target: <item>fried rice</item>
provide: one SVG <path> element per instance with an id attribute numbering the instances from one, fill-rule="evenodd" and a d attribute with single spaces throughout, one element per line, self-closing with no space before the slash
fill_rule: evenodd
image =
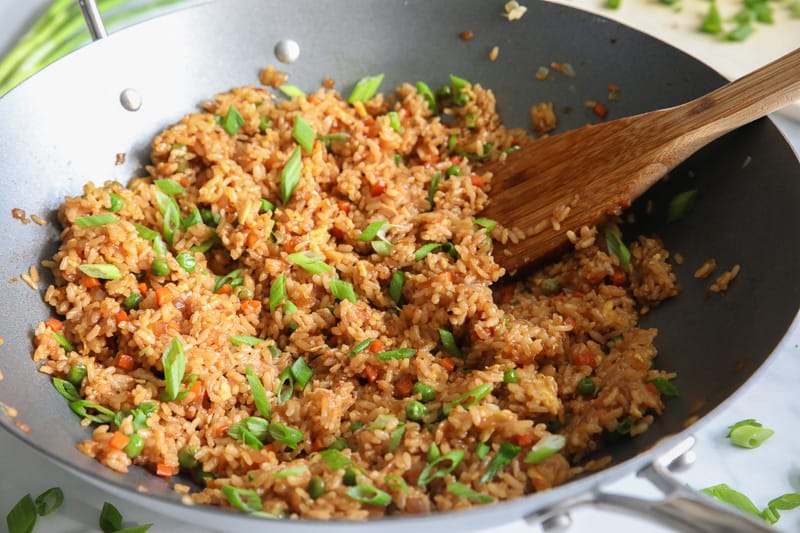
<path id="1" fill-rule="evenodd" d="M 241 87 L 220 95 L 154 138 L 148 175 L 123 184 L 86 185 L 81 196 L 67 198 L 60 210 L 61 245 L 49 265 L 56 279 L 44 296 L 60 318 L 37 325 L 35 355 L 92 432 L 77 448 L 118 473 L 139 465 L 186 488 L 186 473 L 198 481 L 189 495 L 193 501 L 288 517 L 363 519 L 387 514 L 447 511 L 513 498 L 561 484 L 582 471 L 610 437 L 639 435 L 662 410 L 670 373 L 652 368 L 656 330 L 638 328 L 639 313 L 678 292 L 668 253 L 657 239 L 641 237 L 631 243 L 629 263 L 609 251 L 594 227 L 573 234 L 576 250 L 525 278 L 507 282 L 492 255 L 493 241 L 507 239 L 513 231 L 477 217 L 488 201 L 492 175 L 481 173 L 480 162 L 502 158 L 527 135 L 501 126 L 492 92 L 475 85 L 453 87 L 462 97 L 443 99 L 437 114 L 416 87 L 404 84 L 393 94 L 350 103 L 331 88 L 285 100 L 262 87 Z M 297 115 L 313 132 L 311 149 L 298 148 Z M 291 190 L 290 158 L 300 152 L 296 189 Z"/>

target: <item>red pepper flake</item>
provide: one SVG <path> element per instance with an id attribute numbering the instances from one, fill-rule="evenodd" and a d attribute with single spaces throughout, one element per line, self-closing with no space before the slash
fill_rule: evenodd
<path id="1" fill-rule="evenodd" d="M 387 186 L 383 179 L 376 181 L 376 183 L 371 186 L 370 192 L 373 197 L 381 195 L 386 190 Z"/>

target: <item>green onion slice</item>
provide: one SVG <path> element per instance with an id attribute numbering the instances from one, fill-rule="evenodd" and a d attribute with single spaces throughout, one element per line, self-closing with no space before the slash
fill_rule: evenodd
<path id="1" fill-rule="evenodd" d="M 438 478 L 442 478 L 454 471 L 464 458 L 465 452 L 462 450 L 453 450 L 431 462 L 423 469 L 418 479 L 418 486 L 425 486 L 433 480 Z"/>
<path id="2" fill-rule="evenodd" d="M 122 526 L 122 516 L 118 509 L 112 504 L 108 502 L 104 502 L 99 518 L 99 526 L 104 533 L 110 533 L 118 531 Z"/>
<path id="3" fill-rule="evenodd" d="M 774 434 L 774 430 L 762 427 L 762 424 L 745 424 L 739 423 L 731 426 L 728 436 L 735 445 L 745 448 L 757 448 L 767 440 Z"/>
<path id="4" fill-rule="evenodd" d="M 610 226 L 605 228 L 605 239 L 608 251 L 611 254 L 617 258 L 622 269 L 626 272 L 630 272 L 630 251 L 624 243 L 619 232 L 616 228 Z"/>
<path id="5" fill-rule="evenodd" d="M 384 481 L 389 489 L 403 492 L 405 494 L 409 494 L 409 489 L 407 484 L 403 478 L 399 475 L 395 474 L 388 474 L 384 477 Z"/>
<path id="6" fill-rule="evenodd" d="M 771 500 L 767 505 L 767 508 L 762 511 L 762 517 L 770 524 L 777 522 L 780 517 L 779 510 L 791 510 L 800 506 L 800 493 L 787 493 Z"/>
<path id="7" fill-rule="evenodd" d="M 30 494 L 26 494 L 22 499 L 18 501 L 8 513 L 6 517 L 6 521 L 9 533 L 29 533 L 33 531 L 37 518 L 37 513 L 36 506 L 33 499 Z"/>
<path id="8" fill-rule="evenodd" d="M 191 227 L 195 225 L 203 223 L 202 216 L 198 208 L 194 207 L 192 211 L 185 217 L 181 220 L 181 224 L 184 230 L 186 230 Z"/>
<path id="9" fill-rule="evenodd" d="M 333 449 L 327 449 L 319 452 L 320 455 L 332 471 L 336 471 L 353 464 L 352 460 L 344 455 L 341 451 Z"/>
<path id="10" fill-rule="evenodd" d="M 403 302 L 403 289 L 406 281 L 405 272 L 401 270 L 396 270 L 393 274 L 390 281 L 389 292 L 390 296 L 397 306 L 402 306 Z"/>
<path id="11" fill-rule="evenodd" d="M 99 279 L 114 280 L 122 277 L 120 270 L 116 266 L 109 264 L 83 264 L 78 267 L 84 274 L 90 277 Z"/>
<path id="12" fill-rule="evenodd" d="M 186 361 L 183 346 L 177 336 L 172 338 L 171 342 L 165 350 L 162 356 L 162 363 L 164 371 L 166 386 L 166 395 L 169 400 L 174 400 L 178 397 L 179 388 L 184 376 L 186 365 Z"/>
<path id="13" fill-rule="evenodd" d="M 504 442 L 500 447 L 495 455 L 490 462 L 486 471 L 479 480 L 479 484 L 484 484 L 491 480 L 501 469 L 510 464 L 513 459 L 520 453 L 521 448 L 508 442 Z"/>
<path id="14" fill-rule="evenodd" d="M 480 503 L 491 503 L 495 501 L 493 497 L 474 490 L 458 481 L 447 486 L 447 491 L 452 493 L 459 497 Z"/>
<path id="15" fill-rule="evenodd" d="M 761 517 L 761 513 L 752 501 L 747 496 L 725 484 L 720 484 L 702 489 L 699 491 L 722 502 L 733 506 L 743 511 Z"/>
<path id="16" fill-rule="evenodd" d="M 287 257 L 288 261 L 301 267 L 312 274 L 319 274 L 326 272 L 333 271 L 332 267 L 323 261 L 323 258 L 315 255 L 310 252 L 297 252 L 291 254 Z"/>
<path id="17" fill-rule="evenodd" d="M 270 288 L 270 293 L 269 302 L 270 312 L 273 312 L 287 297 L 285 281 L 285 273 L 281 273 L 272 284 Z"/>
<path id="18" fill-rule="evenodd" d="M 357 240 L 362 241 L 371 241 L 377 237 L 380 229 L 389 224 L 388 221 L 382 220 L 378 220 L 370 223 L 364 231 L 358 236 Z"/>
<path id="19" fill-rule="evenodd" d="M 493 389 L 494 385 L 491 383 L 485 383 L 472 389 L 461 395 L 454 400 L 442 406 L 442 410 L 446 416 L 453 408 L 460 405 L 465 408 L 465 409 L 477 403 L 487 396 Z"/>
<path id="20" fill-rule="evenodd" d="M 227 433 L 230 437 L 241 441 L 245 444 L 255 449 L 260 450 L 264 447 L 263 441 L 266 437 L 268 432 L 268 421 L 260 417 L 253 416 L 242 420 L 229 428 Z"/>
<path id="21" fill-rule="evenodd" d="M 163 217 L 163 227 L 164 239 L 171 245 L 173 242 L 175 232 L 181 224 L 182 220 L 179 207 L 175 199 L 171 196 L 158 189 L 154 194 L 159 210 Z"/>
<path id="22" fill-rule="evenodd" d="M 702 32 L 713 34 L 720 34 L 723 30 L 722 19 L 715 1 L 709 3 L 709 10 L 702 22 L 701 29 Z"/>
<path id="23" fill-rule="evenodd" d="M 246 512 L 256 512 L 263 510 L 263 504 L 260 497 L 256 491 L 228 485 L 222 485 L 222 491 L 232 506 Z"/>
<path id="24" fill-rule="evenodd" d="M 434 115 L 438 115 L 439 112 L 435 97 L 429 86 L 425 82 L 419 81 L 416 84 L 417 92 L 421 95 L 423 99 L 427 104 L 430 110 Z"/>
<path id="25" fill-rule="evenodd" d="M 673 382 L 668 379 L 662 377 L 658 377 L 647 381 L 653 384 L 659 392 L 661 394 L 668 397 L 675 397 L 679 396 L 679 392 L 677 386 Z"/>
<path id="26" fill-rule="evenodd" d="M 278 90 L 291 99 L 296 98 L 306 98 L 306 93 L 296 86 L 288 84 L 285 84 L 278 87 Z"/>
<path id="27" fill-rule="evenodd" d="M 440 172 L 436 172 L 430 184 L 428 191 L 428 200 L 430 204 L 430 209 L 433 210 L 434 206 L 434 200 L 436 191 L 440 182 L 442 178 L 442 174 Z"/>
<path id="28" fill-rule="evenodd" d="M 491 232 L 495 229 L 497 225 L 497 221 L 487 218 L 483 217 L 475 218 L 473 222 L 477 225 L 482 227 L 486 229 L 487 235 L 491 234 Z"/>
<path id="29" fill-rule="evenodd" d="M 384 361 L 394 359 L 407 359 L 412 357 L 416 354 L 417 350 L 412 348 L 399 348 L 392 350 L 386 351 L 375 354 L 376 358 Z"/>
<path id="30" fill-rule="evenodd" d="M 79 393 L 74 385 L 68 381 L 62 379 L 57 377 L 54 377 L 52 382 L 55 389 L 66 399 L 71 402 L 78 401 L 82 399 Z"/>
<path id="31" fill-rule="evenodd" d="M 116 224 L 120 222 L 115 216 L 108 214 L 101 214 L 97 215 L 90 215 L 76 218 L 74 221 L 77 225 L 84 228 L 101 226 L 109 224 Z"/>
<path id="32" fill-rule="evenodd" d="M 108 210 L 113 213 L 119 212 L 124 206 L 124 200 L 118 195 L 114 193 L 109 193 L 110 205 Z"/>
<path id="33" fill-rule="evenodd" d="M 338 301 L 347 300 L 353 303 L 357 303 L 357 299 L 352 284 L 341 280 L 337 278 L 330 279 L 330 287 L 331 293 Z"/>
<path id="34" fill-rule="evenodd" d="M 190 252 L 184 251 L 179 253 L 176 257 L 176 261 L 186 272 L 190 273 L 194 271 L 196 267 L 197 262 L 195 256 Z"/>
<path id="35" fill-rule="evenodd" d="M 235 346 L 240 346 L 244 345 L 251 346 L 255 346 L 265 341 L 265 339 L 243 334 L 230 336 L 229 338 L 230 342 Z"/>
<path id="36" fill-rule="evenodd" d="M 61 334 L 57 332 L 53 331 L 53 336 L 61 347 L 68 353 L 75 351 L 75 350 L 71 343 Z"/>
<path id="37" fill-rule="evenodd" d="M 399 447 L 401 443 L 406 430 L 406 422 L 399 422 L 395 429 L 390 433 L 390 437 L 389 441 L 388 450 L 389 452 L 393 452 Z"/>
<path id="38" fill-rule="evenodd" d="M 562 435 L 553 435 L 552 434 L 544 437 L 535 444 L 524 458 L 524 462 L 528 464 L 533 464 L 541 462 L 563 449 L 566 443 L 566 437 Z"/>
<path id="39" fill-rule="evenodd" d="M 148 241 L 152 241 L 156 238 L 161 236 L 157 232 L 151 229 L 137 223 L 132 224 L 137 230 L 139 237 L 140 237 Z"/>
<path id="40" fill-rule="evenodd" d="M 40 516 L 45 516 L 57 510 L 63 504 L 64 498 L 64 494 L 61 488 L 57 487 L 53 487 L 38 495 L 34 502 L 36 509 L 36 513 Z"/>
<path id="41" fill-rule="evenodd" d="M 450 78 L 452 86 L 454 92 L 459 92 L 466 88 L 471 83 L 465 79 L 459 77 L 452 74 L 450 74 Z"/>
<path id="42" fill-rule="evenodd" d="M 678 221 L 686 217 L 691 211 L 696 201 L 697 193 L 697 189 L 692 189 L 678 194 L 671 199 L 668 206 L 667 215 L 667 220 L 669 223 Z"/>
<path id="43" fill-rule="evenodd" d="M 216 238 L 210 238 L 199 245 L 193 246 L 190 249 L 191 252 L 200 253 L 204 254 L 210 250 L 216 243 L 218 239 Z"/>
<path id="44" fill-rule="evenodd" d="M 308 471 L 308 467 L 304 465 L 300 465 L 295 467 L 289 468 L 282 471 L 273 473 L 272 476 L 277 479 L 286 478 L 302 474 Z"/>
<path id="45" fill-rule="evenodd" d="M 427 243 L 415 251 L 414 256 L 414 260 L 418 261 L 423 259 L 432 252 L 437 250 L 443 246 L 443 243 Z"/>
<path id="46" fill-rule="evenodd" d="M 267 211 L 274 212 L 275 210 L 275 206 L 273 203 L 266 199 L 261 199 L 260 204 L 260 211 L 263 212 L 269 212 Z"/>
<path id="47" fill-rule="evenodd" d="M 112 422 L 115 416 L 114 411 L 94 402 L 86 400 L 71 401 L 69 405 L 72 411 L 81 417 L 99 424 L 104 424 Z M 89 413 L 89 409 L 97 411 L 100 414 L 95 414 Z"/>
<path id="48" fill-rule="evenodd" d="M 488 444 L 484 442 L 480 442 L 476 447 L 475 454 L 480 459 L 484 459 L 491 449 L 491 448 Z"/>
<path id="49" fill-rule="evenodd" d="M 313 372 L 312 370 L 301 355 L 293 364 L 291 368 L 291 372 L 295 382 L 303 390 L 313 376 Z"/>
<path id="50" fill-rule="evenodd" d="M 239 268 L 234 270 L 223 276 L 218 276 L 215 281 L 214 289 L 214 293 L 216 293 L 226 284 L 232 287 L 236 287 L 240 285 L 244 282 L 244 277 L 242 276 L 243 268 Z"/>
<path id="51" fill-rule="evenodd" d="M 268 434 L 276 441 L 284 444 L 292 450 L 296 449 L 298 444 L 304 439 L 303 433 L 296 429 L 279 422 L 269 423 Z"/>
<path id="52" fill-rule="evenodd" d="M 402 128 L 400 120 L 398 113 L 394 111 L 391 111 L 386 114 L 389 120 L 390 127 L 396 132 L 401 134 Z"/>
<path id="53" fill-rule="evenodd" d="M 393 500 L 389 494 L 375 487 L 368 485 L 358 485 L 349 488 L 345 493 L 351 498 L 362 503 L 379 506 L 386 506 Z"/>
<path id="54" fill-rule="evenodd" d="M 378 74 L 378 75 L 361 78 L 356 84 L 347 100 L 347 102 L 351 104 L 357 101 L 365 101 L 370 99 L 374 96 L 383 80 L 384 76 L 383 74 Z"/>
<path id="55" fill-rule="evenodd" d="M 385 240 L 375 240 L 370 243 L 373 249 L 379 256 L 384 257 L 390 255 L 393 248 L 393 244 Z"/>
<path id="56" fill-rule="evenodd" d="M 297 143 L 301 146 L 306 153 L 310 153 L 313 149 L 313 145 L 316 135 L 314 131 L 311 127 L 300 114 L 296 114 L 294 120 L 292 136 Z"/>
<path id="57" fill-rule="evenodd" d="M 453 335 L 450 331 L 442 328 L 438 328 L 438 332 L 443 346 L 446 352 L 451 355 L 455 357 L 462 357 L 461 351 L 457 344 Z"/>
<path id="58" fill-rule="evenodd" d="M 163 192 L 168 195 L 173 195 L 182 194 L 186 192 L 185 188 L 175 181 L 170 179 L 159 179 L 154 181 L 154 184 Z"/>
<path id="59" fill-rule="evenodd" d="M 229 135 L 234 136 L 238 133 L 239 130 L 245 123 L 244 119 L 234 105 L 230 105 L 221 123 L 223 128 Z"/>
<path id="60" fill-rule="evenodd" d="M 292 395 L 294 387 L 294 376 L 291 367 L 288 367 L 283 370 L 279 376 L 279 384 L 276 393 L 277 399 L 279 404 L 285 403 Z"/>
<path id="61" fill-rule="evenodd" d="M 296 146 L 292 153 L 288 159 L 281 173 L 281 179 L 280 183 L 281 197 L 283 204 L 287 204 L 298 184 L 301 177 L 302 164 L 301 157 L 301 148 Z"/>
<path id="62" fill-rule="evenodd" d="M 247 365 L 246 370 L 246 375 L 254 400 L 256 408 L 263 417 L 268 421 L 271 417 L 271 410 L 265 389 L 259 377 L 251 367 Z"/>
<path id="63" fill-rule="evenodd" d="M 346 357 L 351 357 L 359 353 L 365 349 L 373 342 L 374 342 L 375 338 L 369 337 L 360 342 L 355 346 L 348 352 L 347 351 Z"/>

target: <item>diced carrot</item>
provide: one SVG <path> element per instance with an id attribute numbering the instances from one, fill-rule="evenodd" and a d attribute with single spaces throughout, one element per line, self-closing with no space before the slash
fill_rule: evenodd
<path id="1" fill-rule="evenodd" d="M 320 451 L 321 450 L 325 448 L 325 445 L 323 440 L 319 437 L 318 437 L 313 440 L 312 445 L 312 452 Z"/>
<path id="2" fill-rule="evenodd" d="M 199 379 L 193 383 L 193 384 L 186 395 L 181 402 L 183 404 L 188 404 L 197 401 L 201 399 L 203 390 L 202 383 Z"/>
<path id="3" fill-rule="evenodd" d="M 542 491 L 547 490 L 551 488 L 551 484 L 545 480 L 540 478 L 535 477 L 531 477 L 531 482 L 534 487 L 537 491 Z"/>
<path id="4" fill-rule="evenodd" d="M 395 389 L 398 397 L 403 398 L 408 396 L 412 393 L 413 385 L 414 385 L 413 380 L 409 375 L 405 375 L 396 381 L 395 385 Z"/>
<path id="5" fill-rule="evenodd" d="M 128 322 L 129 318 L 125 310 L 121 309 L 115 313 L 114 317 L 117 323 Z"/>
<path id="6" fill-rule="evenodd" d="M 601 118 L 605 118 L 607 114 L 607 109 L 601 104 L 597 102 L 596 102 L 593 107 L 592 109 L 595 114 L 599 117 Z"/>
<path id="7" fill-rule="evenodd" d="M 249 249 L 253 247 L 257 244 L 258 240 L 258 236 L 257 232 L 253 231 L 249 231 L 247 235 L 246 240 L 246 245 Z"/>
<path id="8" fill-rule="evenodd" d="M 171 477 L 174 472 L 173 466 L 162 463 L 157 463 L 156 468 L 156 475 L 162 477 Z"/>
<path id="9" fill-rule="evenodd" d="M 382 351 L 384 347 L 384 343 L 377 339 L 370 343 L 369 348 L 368 348 L 371 353 L 378 353 Z"/>
<path id="10" fill-rule="evenodd" d="M 318 102 L 318 98 L 317 97 L 315 94 L 310 94 L 308 95 L 307 96 L 307 101 L 312 104 L 316 104 Z"/>
<path id="11" fill-rule="evenodd" d="M 59 331 L 63 328 L 63 323 L 58 319 L 52 317 L 45 321 L 45 325 L 49 328 L 54 331 Z"/>
<path id="12" fill-rule="evenodd" d="M 531 445 L 533 442 L 533 437 L 529 434 L 526 433 L 522 434 L 513 435 L 512 439 L 517 446 L 523 447 Z"/>
<path id="13" fill-rule="evenodd" d="M 240 302 L 240 309 L 243 313 L 248 314 L 254 313 L 256 314 L 261 311 L 262 303 L 258 300 L 252 299 L 248 299 Z"/>
<path id="14" fill-rule="evenodd" d="M 574 360 L 574 365 L 585 366 L 589 366 L 593 368 L 597 366 L 596 360 L 594 356 L 589 350 L 582 352 L 575 355 Z"/>
<path id="15" fill-rule="evenodd" d="M 158 305 L 161 306 L 165 305 L 169 303 L 173 300 L 173 296 L 170 290 L 166 287 L 160 287 L 156 289 L 156 300 Z"/>
<path id="16" fill-rule="evenodd" d="M 652 383 L 649 382 L 645 384 L 646 388 L 652 395 L 656 396 L 660 396 L 660 392 L 659 392 L 657 387 Z"/>
<path id="17" fill-rule="evenodd" d="M 381 195 L 386 190 L 387 186 L 385 182 L 381 179 L 371 186 L 370 192 L 373 197 Z"/>
<path id="18" fill-rule="evenodd" d="M 499 289 L 498 297 L 500 304 L 506 304 L 510 302 L 513 298 L 515 293 L 515 284 L 511 283 L 503 286 Z"/>
<path id="19" fill-rule="evenodd" d="M 624 284 L 627 280 L 627 276 L 625 272 L 620 268 L 615 268 L 613 273 L 611 277 L 611 281 L 613 285 L 619 286 Z"/>
<path id="20" fill-rule="evenodd" d="M 80 278 L 80 283 L 84 288 L 89 289 L 99 287 L 101 283 L 98 279 L 82 274 Z"/>
<path id="21" fill-rule="evenodd" d="M 335 238 L 340 239 L 344 238 L 345 234 L 343 230 L 337 227 L 334 227 L 329 230 L 329 233 L 335 237 Z"/>
<path id="22" fill-rule="evenodd" d="M 116 450 L 121 450 L 126 447 L 129 442 L 130 438 L 126 435 L 119 431 L 115 431 L 109 441 L 110 447 Z"/>
<path id="23" fill-rule="evenodd" d="M 373 126 L 375 123 L 375 121 L 373 117 L 370 117 L 364 120 L 364 125 L 368 127 Z"/>
<path id="24" fill-rule="evenodd" d="M 147 292 L 148 288 L 146 283 L 142 282 L 140 282 L 139 284 L 138 282 L 138 288 L 139 292 L 143 297 Z"/>
<path id="25" fill-rule="evenodd" d="M 222 285 L 217 292 L 219 294 L 223 294 L 228 295 L 232 293 L 233 289 L 231 285 L 226 283 L 226 284 Z"/>
<path id="26" fill-rule="evenodd" d="M 448 357 L 445 357 L 439 360 L 440 367 L 441 365 L 446 371 L 451 372 L 455 369 L 455 362 L 452 358 Z"/>
<path id="27" fill-rule="evenodd" d="M 364 369 L 363 374 L 366 377 L 370 384 L 374 383 L 378 376 L 378 369 L 370 364 L 366 364 Z"/>
<path id="28" fill-rule="evenodd" d="M 345 213 L 349 213 L 349 212 L 351 208 L 351 202 L 345 199 L 340 199 L 342 200 L 338 200 L 337 205 L 340 211 L 344 212 Z"/>
<path id="29" fill-rule="evenodd" d="M 131 355 L 120 353 L 117 358 L 117 366 L 121 369 L 129 371 L 134 369 L 135 363 L 134 359 Z"/>
<path id="30" fill-rule="evenodd" d="M 476 187 L 482 188 L 484 185 L 484 180 L 480 176 L 473 174 L 470 178 L 472 184 Z"/>

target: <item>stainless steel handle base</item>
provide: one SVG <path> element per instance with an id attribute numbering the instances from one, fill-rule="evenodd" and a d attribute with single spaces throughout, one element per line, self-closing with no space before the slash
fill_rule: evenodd
<path id="1" fill-rule="evenodd" d="M 78 0 L 79 6 L 82 12 L 91 37 L 94 42 L 101 39 L 107 37 L 107 32 L 99 11 L 97 6 L 95 0 Z"/>
<path id="2" fill-rule="evenodd" d="M 599 491 L 590 492 L 560 503 L 555 506 L 532 513 L 524 518 L 527 523 L 540 525 L 543 530 L 550 532 L 566 529 L 571 523 L 569 511 L 580 506 L 589 505 L 605 510 L 618 511 L 652 520 L 679 531 L 710 533 L 749 533 L 754 532 L 767 533 L 773 531 L 766 523 L 733 507 L 719 504 L 711 498 L 692 490 L 670 474 L 670 470 L 679 470 L 694 461 L 691 449 L 695 443 L 694 437 L 689 437 L 661 457 L 639 471 L 637 475 L 648 480 L 665 495 L 661 500 L 650 500 Z"/>

